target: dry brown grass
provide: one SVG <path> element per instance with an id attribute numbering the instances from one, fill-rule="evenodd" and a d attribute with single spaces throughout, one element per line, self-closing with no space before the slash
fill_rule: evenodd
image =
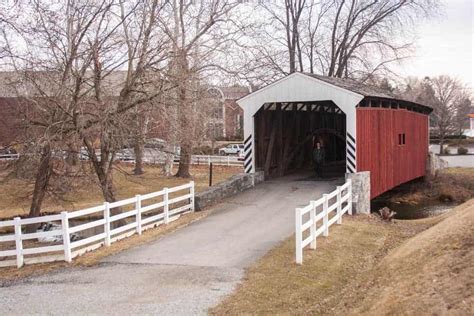
<path id="1" fill-rule="evenodd" d="M 350 296 L 356 294 L 359 289 L 348 286 L 348 282 L 352 281 L 370 271 L 379 260 L 389 250 L 406 238 L 413 235 L 422 225 L 413 227 L 400 224 L 383 224 L 378 219 L 360 216 L 350 217 L 345 216 L 342 226 L 335 226 L 331 227 L 329 238 L 318 238 L 317 250 L 304 250 L 304 263 L 300 266 L 296 265 L 294 259 L 294 237 L 289 238 L 279 246 L 272 250 L 253 267 L 248 270 L 245 280 L 235 293 L 218 306 L 210 311 L 214 314 L 220 315 L 229 314 L 319 314 L 330 313 L 332 308 L 339 302 L 342 296 Z"/>
<path id="2" fill-rule="evenodd" d="M 467 313 L 466 304 L 472 303 L 472 282 L 474 275 L 472 267 L 472 236 L 472 219 L 474 215 L 474 200 L 451 213 L 429 219 L 410 221 L 397 221 L 393 224 L 381 222 L 373 217 L 345 217 L 342 226 L 331 227 L 329 238 L 318 238 L 318 250 L 305 250 L 303 265 L 297 266 L 294 261 L 294 237 L 290 238 L 264 256 L 256 265 L 248 270 L 244 280 L 235 293 L 227 298 L 210 312 L 217 315 L 232 314 L 332 314 L 336 315 L 353 314 L 393 315 L 404 314 L 442 314 L 450 310 L 459 314 Z M 454 223 L 452 214 L 459 213 L 461 208 L 466 209 L 465 213 L 455 215 L 458 219 Z M 420 235 L 416 235 L 434 225 L 437 225 Z M 446 225 L 453 233 L 448 234 Z"/>
<path id="3" fill-rule="evenodd" d="M 439 173 L 435 178 L 429 180 L 416 182 L 403 185 L 394 191 L 394 193 L 390 192 L 385 196 L 392 202 L 399 203 L 417 204 L 437 202 L 447 202 L 462 203 L 474 197 L 474 168 L 448 168 Z"/>
<path id="4" fill-rule="evenodd" d="M 369 285 L 363 299 L 351 310 L 352 314 L 361 314 L 378 315 L 382 314 L 403 315 L 474 315 L 474 199 L 473 199 L 455 209 L 440 223 L 410 239 L 392 252 L 382 260 L 366 283 Z"/>
<path id="5" fill-rule="evenodd" d="M 160 167 L 148 166 L 145 169 L 145 174 L 138 176 L 132 174 L 132 166 L 125 164 L 119 166 L 120 170 L 114 170 L 114 179 L 119 199 L 132 197 L 137 194 L 142 194 L 160 190 L 165 187 L 171 187 L 186 183 L 191 179 L 182 179 L 174 177 L 163 177 Z M 82 179 L 78 179 L 71 190 L 60 199 L 47 197 L 43 205 L 43 212 L 48 213 L 59 212 L 65 210 L 76 210 L 96 205 L 103 202 L 99 186 L 90 180 Z M 24 216 L 28 213 L 31 193 L 34 186 L 20 179 L 3 179 L 6 175 L 6 171 L 0 172 L 0 187 L 0 218 L 10 218 L 16 216 Z M 196 185 L 196 192 L 204 190 L 208 187 L 208 166 L 192 166 L 191 172 Z M 213 183 L 215 184 L 224 180 L 235 174 L 242 172 L 242 168 L 238 167 L 214 167 L 213 178 Z"/>

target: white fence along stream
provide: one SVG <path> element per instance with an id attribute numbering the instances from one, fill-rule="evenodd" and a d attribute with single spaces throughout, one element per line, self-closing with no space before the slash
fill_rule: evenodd
<path id="1" fill-rule="evenodd" d="M 317 237 L 321 235 L 327 237 L 329 233 L 329 227 L 335 223 L 342 224 L 342 216 L 347 212 L 352 216 L 352 184 L 350 178 L 344 185 L 338 186 L 336 190 L 328 194 L 323 194 L 323 197 L 315 201 L 311 201 L 308 205 L 302 208 L 296 208 L 295 215 L 296 260 L 296 264 L 302 264 L 303 260 L 303 251 L 306 246 L 310 245 L 310 249 L 316 249 L 317 241 Z M 322 223 L 318 226 L 318 222 Z"/>
<path id="2" fill-rule="evenodd" d="M 22 219 L 18 216 L 12 220 L 0 221 L 0 230 L 11 230 L 10 234 L 0 235 L 0 266 L 14 266 L 21 267 L 25 264 L 56 261 L 62 261 L 71 262 L 73 258 L 102 246 L 107 246 L 116 241 L 134 234 L 140 234 L 145 230 L 176 219 L 183 213 L 194 211 L 194 181 L 186 184 L 143 195 L 137 195 L 131 198 L 110 203 L 106 202 L 100 205 L 93 207 L 71 212 L 66 211 L 59 214 Z M 54 223 L 53 229 L 48 231 L 24 232 L 26 225 L 33 225 L 37 226 L 42 223 Z M 71 236 L 78 235 L 89 230 L 88 236 L 77 240 L 72 239 Z M 50 242 L 46 245 L 41 245 L 41 241 L 49 238 Z"/>

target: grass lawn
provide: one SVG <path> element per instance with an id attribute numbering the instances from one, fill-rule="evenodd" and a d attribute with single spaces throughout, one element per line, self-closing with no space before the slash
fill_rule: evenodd
<path id="1" fill-rule="evenodd" d="M 131 165 L 121 164 L 117 170 L 115 170 L 113 175 L 118 197 L 118 199 L 130 198 L 137 194 L 143 194 L 161 190 L 162 188 L 176 186 L 194 180 L 196 187 L 196 192 L 205 190 L 208 186 L 208 166 L 193 166 L 191 169 L 192 179 L 184 179 L 173 177 L 166 177 L 161 174 L 161 168 L 157 166 L 145 166 L 145 174 L 138 176 L 133 175 Z M 91 177 L 76 179 L 72 188 L 59 199 L 48 195 L 43 205 L 42 209 L 45 213 L 76 210 L 100 204 L 103 200 L 99 186 L 95 181 L 95 177 L 92 174 Z M 0 174 L 0 218 L 11 218 L 18 215 L 24 216 L 28 214 L 31 198 L 31 193 L 33 189 L 33 184 L 19 179 L 5 179 L 7 172 L 3 170 Z M 226 167 L 214 166 L 213 175 L 213 185 L 243 171 L 241 167 Z"/>
<path id="2" fill-rule="evenodd" d="M 305 250 L 303 265 L 295 265 L 295 254 L 294 237 L 291 237 L 265 255 L 259 262 L 248 270 L 243 282 L 232 295 L 209 312 L 216 315 L 263 314 L 267 315 L 274 314 L 292 315 L 307 314 L 332 314 L 336 315 L 357 314 L 413 314 L 426 313 L 431 309 L 442 314 L 448 310 L 439 292 L 429 300 L 425 298 L 430 295 L 430 282 L 437 282 L 429 278 L 437 279 L 440 285 L 449 283 L 451 278 L 458 280 L 456 285 L 451 285 L 455 290 L 447 296 L 453 310 L 462 313 L 470 309 L 461 302 L 472 298 L 472 287 L 469 291 L 469 284 L 474 276 L 473 269 L 460 271 L 450 271 L 451 264 L 441 265 L 438 257 L 440 250 L 452 248 L 449 240 L 440 238 L 429 247 L 423 248 L 417 244 L 427 245 L 420 236 L 429 231 L 427 229 L 447 218 L 448 214 L 437 218 L 409 221 L 397 221 L 393 223 L 385 223 L 374 217 L 357 216 L 351 217 L 345 215 L 342 226 L 335 225 L 331 227 L 328 238 L 318 238 L 318 248 L 314 250 Z M 470 255 L 466 257 L 466 252 L 453 252 L 444 254 L 468 265 L 465 260 L 472 258 L 472 235 L 468 230 L 474 216 L 474 199 L 464 206 L 464 217 L 469 207 L 468 222 L 464 219 L 449 228 L 464 237 L 465 241 L 452 240 L 457 249 L 470 249 Z M 433 236 L 447 236 L 445 227 L 441 227 Z M 400 252 L 407 254 L 405 243 L 410 242 L 410 254 L 403 257 Z M 425 288 L 413 285 L 424 278 Z M 407 306 L 403 304 L 403 299 L 411 301 Z M 378 303 L 381 299 L 385 299 L 384 304 Z M 432 254 L 433 260 L 426 260 Z"/>

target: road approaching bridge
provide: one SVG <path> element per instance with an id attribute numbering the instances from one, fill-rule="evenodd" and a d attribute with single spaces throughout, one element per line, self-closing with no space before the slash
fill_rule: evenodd
<path id="1" fill-rule="evenodd" d="M 158 240 L 105 259 L 101 265 L 88 268 L 71 268 L 13 283 L 0 288 L 0 307 L 3 314 L 104 314 L 147 314 L 176 315 L 203 314 L 233 290 L 240 281 L 246 268 L 253 264 L 269 250 L 294 232 L 294 209 L 332 190 L 344 181 L 321 182 L 295 175 L 265 182 L 214 207 L 215 212 L 206 218 L 168 235 Z"/>

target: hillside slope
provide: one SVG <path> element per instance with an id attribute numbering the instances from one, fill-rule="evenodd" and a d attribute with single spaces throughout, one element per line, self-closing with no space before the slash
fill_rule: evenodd
<path id="1" fill-rule="evenodd" d="M 474 198 L 466 203 L 456 208 L 441 222 L 411 238 L 388 254 L 373 271 L 373 278 L 370 282 L 364 299 L 350 311 L 355 314 L 434 314 L 474 314 Z"/>

